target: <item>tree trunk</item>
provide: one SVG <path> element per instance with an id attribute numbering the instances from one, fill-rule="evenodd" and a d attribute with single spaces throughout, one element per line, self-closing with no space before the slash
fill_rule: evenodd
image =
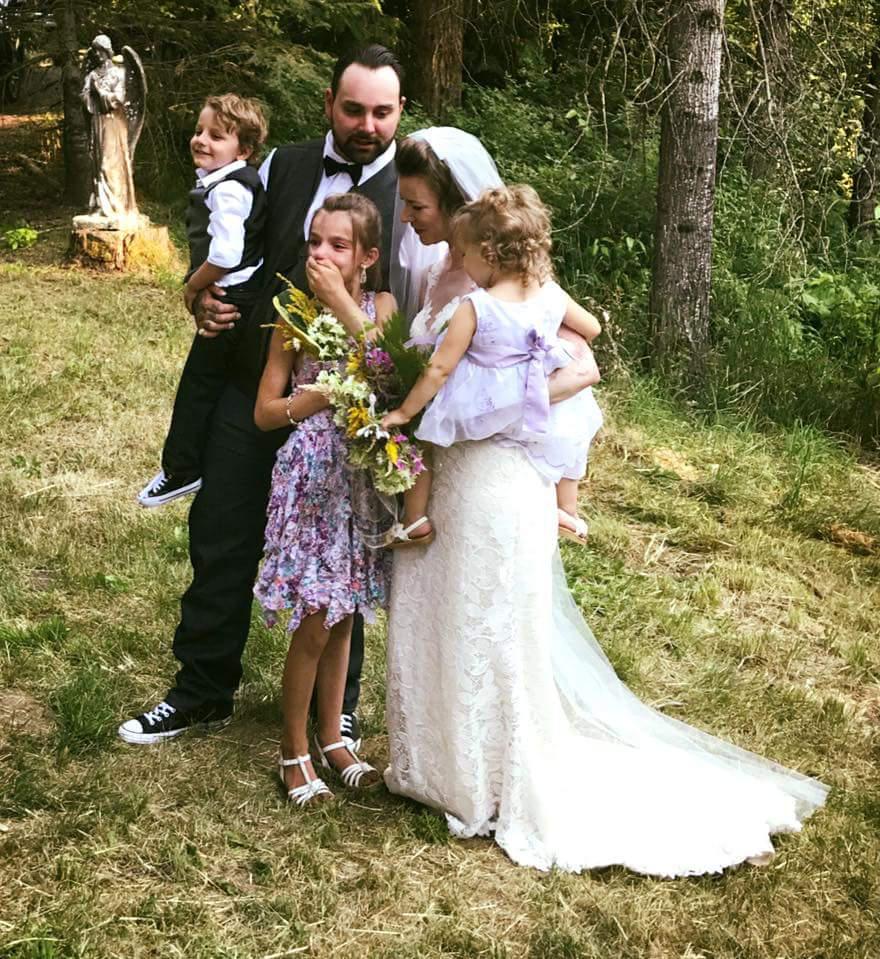
<path id="1" fill-rule="evenodd" d="M 464 18 L 464 0 L 416 0 L 414 14 L 415 61 L 412 70 L 410 87 L 413 98 L 421 103 L 428 113 L 442 120 L 450 108 L 461 105 Z"/>
<path id="2" fill-rule="evenodd" d="M 755 177 L 764 177 L 784 154 L 789 124 L 789 107 L 794 98 L 794 66 L 790 33 L 792 0 L 750 0 L 749 6 L 756 31 L 757 47 L 760 75 L 759 91 L 756 96 L 749 129 L 749 143 L 745 159 L 749 169 Z"/>
<path id="3" fill-rule="evenodd" d="M 80 94 L 83 82 L 79 59 L 75 0 L 59 0 L 55 3 L 54 10 L 58 34 L 58 55 L 62 70 L 63 127 L 64 185 L 65 200 L 86 210 L 91 190 L 92 169 L 89 151 L 89 135 Z"/>
<path id="4" fill-rule="evenodd" d="M 877 202 L 878 142 L 880 135 L 880 40 L 872 51 L 869 71 L 864 90 L 864 107 L 861 129 L 857 149 L 857 167 L 853 175 L 852 194 L 848 215 L 849 226 L 853 230 L 876 231 L 875 209 Z"/>
<path id="5" fill-rule="evenodd" d="M 669 22 L 665 54 L 670 88 L 663 108 L 658 181 L 653 280 L 650 307 L 653 324 L 654 365 L 672 372 L 687 372 L 692 380 L 702 378 L 709 347 L 709 311 L 716 161 L 718 134 L 718 105 L 721 65 L 724 0 L 674 0 L 677 10 Z"/>

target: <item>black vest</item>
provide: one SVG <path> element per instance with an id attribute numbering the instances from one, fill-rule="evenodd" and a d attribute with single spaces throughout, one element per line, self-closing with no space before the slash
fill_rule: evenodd
<path id="1" fill-rule="evenodd" d="M 248 188 L 253 193 L 253 205 L 244 225 L 245 235 L 241 261 L 235 266 L 230 268 L 229 273 L 258 264 L 263 255 L 263 233 L 267 211 L 267 200 L 259 175 L 255 167 L 248 165 L 231 172 L 206 188 L 200 184 L 190 191 L 186 222 L 190 256 L 190 266 L 186 280 L 207 260 L 211 241 L 208 231 L 210 212 L 207 206 L 207 198 L 216 186 L 226 181 L 236 181 Z"/>
<path id="2" fill-rule="evenodd" d="M 233 379 L 247 393 L 255 395 L 265 362 L 272 331 L 263 326 L 274 322 L 274 309 L 270 301 L 284 286 L 275 274 L 287 276 L 300 289 L 307 290 L 305 267 L 307 248 L 304 232 L 305 219 L 321 179 L 324 138 L 317 140 L 279 147 L 272 158 L 267 191 L 268 209 L 264 234 L 264 264 L 261 272 L 265 283 L 258 302 L 250 314 L 234 364 Z M 396 166 L 391 162 L 375 175 L 354 189 L 377 204 L 382 220 L 381 264 L 384 290 L 388 288 L 392 232 L 397 184 Z"/>

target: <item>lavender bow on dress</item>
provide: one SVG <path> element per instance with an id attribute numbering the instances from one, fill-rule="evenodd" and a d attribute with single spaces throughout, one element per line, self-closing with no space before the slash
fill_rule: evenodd
<path id="1" fill-rule="evenodd" d="M 522 351 L 511 351 L 510 345 L 502 344 L 471 345 L 467 355 L 476 365 L 488 368 L 504 368 L 528 362 L 526 382 L 523 424 L 527 431 L 540 434 L 546 433 L 550 410 L 548 376 L 557 369 L 571 361 L 569 355 L 556 343 L 550 343 L 533 327 L 526 336 L 526 349 Z"/>

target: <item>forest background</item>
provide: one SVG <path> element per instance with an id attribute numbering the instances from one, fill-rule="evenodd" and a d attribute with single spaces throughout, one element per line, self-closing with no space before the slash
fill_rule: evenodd
<path id="1" fill-rule="evenodd" d="M 604 368 L 664 371 L 695 407 L 826 427 L 873 445 L 880 434 L 880 295 L 876 238 L 878 99 L 878 7 L 863 0 L 681 0 L 665 4 L 640 0 L 336 0 L 192 0 L 182 3 L 123 0 L 45 4 L 10 0 L 3 9 L 0 85 L 9 104 L 23 78 L 49 55 L 63 69 L 67 127 L 53 145 L 66 159 L 68 199 L 82 201 L 84 129 L 77 128 L 81 51 L 98 31 L 140 52 L 150 83 L 147 123 L 137 156 L 137 185 L 143 198 L 172 208 L 165 218 L 179 222 L 191 173 L 187 144 L 200 103 L 206 94 L 229 90 L 260 97 L 271 110 L 271 144 L 315 136 L 323 131 L 322 96 L 334 57 L 350 45 L 379 39 L 399 50 L 408 69 L 409 104 L 402 132 L 442 120 L 480 135 L 508 181 L 531 182 L 554 211 L 556 258 L 564 287 L 607 308 L 610 318 L 598 347 Z M 35 158 L 49 168 L 58 157 Z"/>

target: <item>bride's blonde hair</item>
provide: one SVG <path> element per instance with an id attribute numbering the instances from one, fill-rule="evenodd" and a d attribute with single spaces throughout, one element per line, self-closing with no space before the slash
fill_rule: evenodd
<path id="1" fill-rule="evenodd" d="M 477 245 L 483 258 L 492 266 L 502 272 L 519 274 L 524 285 L 534 280 L 541 283 L 554 276 L 550 254 L 552 243 L 550 234 L 551 224 L 549 212 L 533 188 L 523 183 L 488 189 L 461 209 L 452 222 L 451 234 L 456 245 Z"/>

